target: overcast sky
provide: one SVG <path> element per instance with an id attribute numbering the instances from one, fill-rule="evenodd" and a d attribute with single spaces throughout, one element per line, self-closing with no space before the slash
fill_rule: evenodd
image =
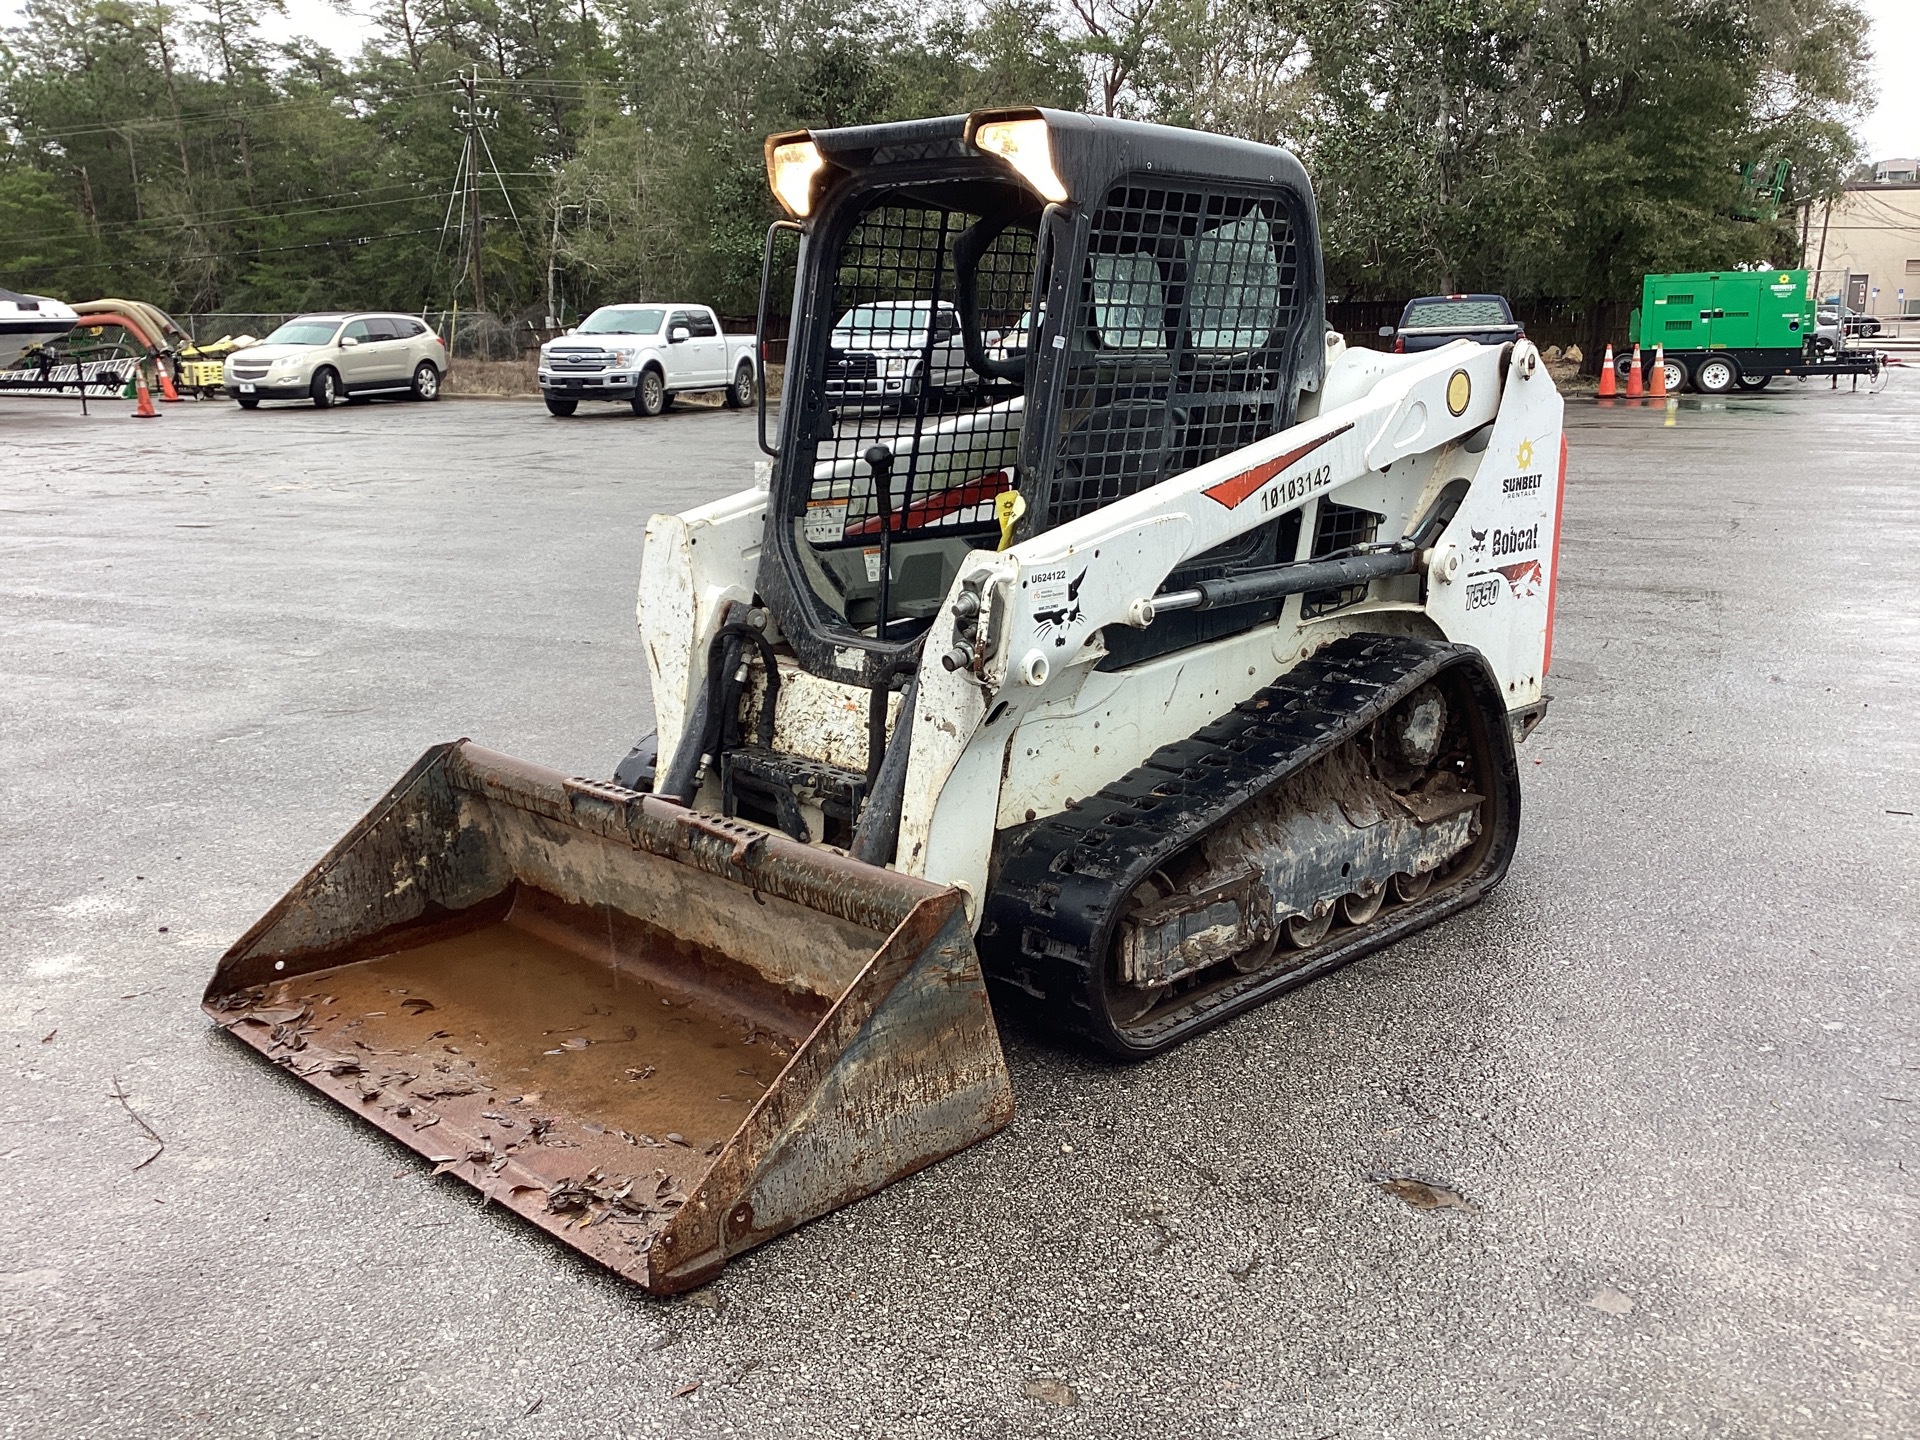
<path id="1" fill-rule="evenodd" d="M 1920 0 L 1855 0 L 1871 18 L 1878 106 L 1863 127 L 1862 139 L 1870 158 L 1920 155 L 1920 87 L 1913 80 L 1914 62 L 1920 62 Z M 327 0 L 287 0 L 287 18 L 268 17 L 265 28 L 276 34 L 304 34 L 345 55 L 356 51 L 369 30 L 350 6 Z M 0 0 L 0 15 L 17 16 L 19 0 Z"/>

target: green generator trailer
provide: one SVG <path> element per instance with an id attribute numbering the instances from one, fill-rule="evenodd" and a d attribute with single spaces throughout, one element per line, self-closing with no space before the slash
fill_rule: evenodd
<path id="1" fill-rule="evenodd" d="M 1642 301 L 1632 320 L 1633 339 L 1640 346 L 1642 367 L 1652 367 L 1656 347 L 1663 347 L 1668 393 L 1689 389 L 1711 394 L 1763 389 L 1777 375 L 1877 374 L 1881 357 L 1870 352 L 1847 352 L 1817 334 L 1815 306 L 1806 269 L 1650 275 L 1644 277 Z M 1632 363 L 1630 354 L 1619 358 L 1623 373 Z"/>

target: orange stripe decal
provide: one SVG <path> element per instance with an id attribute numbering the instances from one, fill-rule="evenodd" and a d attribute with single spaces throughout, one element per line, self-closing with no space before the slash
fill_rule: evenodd
<path id="1" fill-rule="evenodd" d="M 1543 681 L 1550 668 L 1559 572 L 1558 560 L 1569 450 L 1568 440 L 1563 429 L 1560 450 L 1559 474 L 1555 503 L 1554 533 L 1549 574 L 1545 641 L 1541 668 Z"/>
<path id="2" fill-rule="evenodd" d="M 1205 489 L 1202 493 L 1230 510 L 1236 508 L 1261 488 L 1297 462 L 1353 428 L 1348 424 L 1302 446 Z"/>

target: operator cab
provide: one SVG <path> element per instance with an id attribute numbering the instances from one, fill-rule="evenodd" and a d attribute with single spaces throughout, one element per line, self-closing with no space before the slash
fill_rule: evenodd
<path id="1" fill-rule="evenodd" d="M 996 549 L 1091 512 L 1293 424 L 1300 391 L 1317 387 L 1324 358 L 1324 307 L 1310 185 L 1291 154 L 1245 141 L 1054 112 L 1023 110 L 772 137 L 767 144 L 770 181 L 800 234 L 786 378 L 760 590 L 803 667 L 846 683 L 871 686 L 899 668 L 934 619 L 969 550 Z M 1292 557 L 1300 520 L 1290 515 L 1180 572 L 1196 578 Z M 1219 613 L 1155 628 L 1150 644 L 1159 652 L 1245 625 L 1247 616 Z"/>

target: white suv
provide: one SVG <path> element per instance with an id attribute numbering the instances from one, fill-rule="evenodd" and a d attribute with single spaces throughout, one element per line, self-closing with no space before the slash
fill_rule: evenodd
<path id="1" fill-rule="evenodd" d="M 356 399 L 379 394 L 406 395 L 422 400 L 437 399 L 449 364 L 443 341 L 418 318 L 396 313 L 325 313 L 300 316 L 280 326 L 259 343 L 235 352 L 224 362 L 223 387 L 243 408 L 252 409 L 263 399 L 310 399 L 315 407 L 328 408 L 341 398 Z"/>

